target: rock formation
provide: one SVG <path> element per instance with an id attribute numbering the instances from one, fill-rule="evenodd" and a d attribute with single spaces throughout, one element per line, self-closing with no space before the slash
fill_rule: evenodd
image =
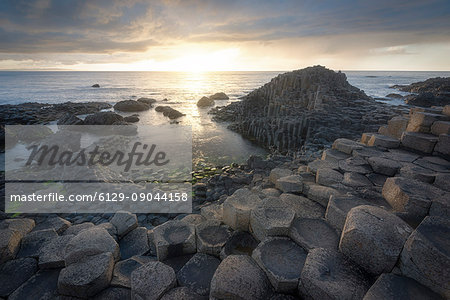
<path id="1" fill-rule="evenodd" d="M 409 85 L 395 85 L 391 87 L 406 92 L 414 93 L 405 97 L 405 102 L 411 105 L 427 107 L 436 106 L 442 106 L 450 104 L 450 77 L 437 77 L 435 78 L 431 78 L 424 81 L 418 82 L 413 83 Z"/>

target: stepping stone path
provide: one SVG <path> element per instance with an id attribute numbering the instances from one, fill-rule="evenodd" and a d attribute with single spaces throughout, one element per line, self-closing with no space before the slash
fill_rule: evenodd
<path id="1" fill-rule="evenodd" d="M 288 238 L 276 237 L 266 239 L 264 242 L 260 243 L 253 253 L 252 257 L 264 271 L 277 292 L 282 292 L 289 293 L 293 292 L 297 289 L 298 283 L 304 262 L 307 254 L 305 250 Z"/>

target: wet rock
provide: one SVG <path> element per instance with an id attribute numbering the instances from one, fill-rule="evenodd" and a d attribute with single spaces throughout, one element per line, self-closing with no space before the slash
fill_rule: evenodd
<path id="1" fill-rule="evenodd" d="M 150 262 L 133 271 L 131 275 L 131 287 L 132 293 L 131 295 L 132 299 L 159 299 L 167 292 L 176 286 L 176 276 L 174 270 L 170 267 L 160 262 L 156 261 L 154 262 Z"/>
<path id="2" fill-rule="evenodd" d="M 190 289 L 186 287 L 177 287 L 167 292 L 161 299 L 162 300 L 175 300 L 179 299 L 188 300 L 206 300 L 209 298 L 205 296 L 201 296 L 197 294 Z"/>
<path id="3" fill-rule="evenodd" d="M 0 282 L 2 283 L 0 286 L 0 297 L 5 297 L 5 298 L 13 292 L 21 285 L 37 272 L 38 268 L 36 260 L 32 258 L 20 258 L 18 259 L 11 260 L 0 266 Z"/>
<path id="4" fill-rule="evenodd" d="M 54 229 L 45 229 L 43 230 L 33 231 L 27 234 L 22 240 L 20 251 L 17 255 L 19 257 L 38 257 L 40 252 L 41 247 L 51 240 L 57 237 L 58 235 Z"/>
<path id="5" fill-rule="evenodd" d="M 118 261 L 119 255 L 119 246 L 116 242 L 106 230 L 98 227 L 94 227 L 81 232 L 70 240 L 66 247 L 65 252 L 65 257 L 64 257 L 66 265 L 71 265 L 69 264 L 75 263 L 88 256 L 90 256 L 108 252 L 112 254 L 114 259 Z"/>
<path id="6" fill-rule="evenodd" d="M 125 101 L 120 101 L 114 105 L 114 109 L 119 111 L 130 112 L 136 112 L 148 110 L 150 106 L 144 103 L 139 101 L 129 100 L 123 100 Z"/>
<path id="7" fill-rule="evenodd" d="M 140 98 L 138 98 L 137 101 L 145 104 L 149 106 L 150 106 L 155 103 L 157 102 L 157 100 L 152 98 L 142 97 Z"/>
<path id="8" fill-rule="evenodd" d="M 155 258 L 150 257 L 146 256 L 134 256 L 130 258 L 119 262 L 115 264 L 113 272 L 113 276 L 111 281 L 111 285 L 120 287 L 131 288 L 131 275 L 133 271 L 142 266 L 152 261 L 155 261 Z"/>
<path id="9" fill-rule="evenodd" d="M 197 246 L 197 252 L 203 253 L 219 257 L 222 248 L 230 237 L 231 233 L 228 226 L 222 225 L 220 221 L 209 220 L 202 223 L 196 226 Z"/>
<path id="10" fill-rule="evenodd" d="M 122 238 L 119 243 L 120 249 L 120 256 L 122 260 L 129 258 L 136 255 L 143 255 L 150 251 L 149 243 L 147 235 L 147 229 L 144 227 L 137 227 Z"/>
<path id="11" fill-rule="evenodd" d="M 292 171 L 288 169 L 279 168 L 275 168 L 271 170 L 269 178 L 272 183 L 275 184 L 276 184 L 277 180 L 283 177 L 286 177 L 292 175 Z"/>
<path id="12" fill-rule="evenodd" d="M 201 253 L 196 253 L 178 273 L 177 276 L 178 284 L 181 286 L 185 286 L 189 288 L 196 293 L 202 296 L 209 296 L 211 280 L 216 270 L 220 263 L 219 259 L 213 256 Z"/>
<path id="13" fill-rule="evenodd" d="M 197 249 L 196 244 L 195 229 L 194 225 L 189 224 L 182 221 L 169 221 L 154 228 L 154 239 L 158 260 L 163 260 L 167 258 L 188 254 L 195 253 Z"/>
<path id="14" fill-rule="evenodd" d="M 345 185 L 353 187 L 369 187 L 373 185 L 371 181 L 365 176 L 359 173 L 353 172 L 347 172 L 344 174 L 344 178 L 342 182 Z"/>
<path id="15" fill-rule="evenodd" d="M 416 281 L 410 278 L 394 274 L 381 274 L 376 281 L 368 291 L 362 300 L 376 300 L 380 299 L 393 300 L 407 300 L 412 299 L 435 300 L 442 299 L 439 295 L 430 290 Z"/>
<path id="16" fill-rule="evenodd" d="M 339 238 L 335 231 L 325 220 L 321 219 L 297 218 L 293 222 L 289 232 L 289 237 L 299 245 L 308 251 L 315 248 L 324 248 L 336 250 L 338 246 L 339 242 Z"/>
<path id="17" fill-rule="evenodd" d="M 137 115 L 132 115 L 130 116 L 124 117 L 124 121 L 130 123 L 134 123 L 139 122 L 140 119 L 139 118 Z"/>
<path id="18" fill-rule="evenodd" d="M 412 149 L 425 153 L 432 153 L 435 146 L 438 141 L 438 138 L 430 134 L 421 133 L 413 132 L 404 132 L 401 139 L 402 146 Z"/>
<path id="19" fill-rule="evenodd" d="M 252 252 L 258 246 L 258 241 L 249 233 L 245 231 L 234 231 L 222 249 L 219 257 L 223 260 L 230 255 L 247 255 L 251 256 Z"/>
<path id="20" fill-rule="evenodd" d="M 57 121 L 57 125 L 82 125 L 84 124 L 83 120 L 74 115 L 70 113 L 66 113 Z"/>
<path id="21" fill-rule="evenodd" d="M 131 290 L 126 288 L 116 287 L 109 287 L 97 294 L 93 299 L 96 300 L 116 300 L 131 299 Z"/>
<path id="22" fill-rule="evenodd" d="M 64 231 L 63 235 L 76 235 L 82 231 L 88 229 L 95 226 L 94 225 L 92 222 L 84 222 L 84 223 L 73 225 Z"/>
<path id="23" fill-rule="evenodd" d="M 94 84 L 90 87 L 96 88 L 100 88 L 100 85 L 98 84 Z"/>
<path id="24" fill-rule="evenodd" d="M 243 230 L 248 231 L 248 227 L 250 222 L 250 214 L 251 210 L 255 208 L 262 201 L 259 197 L 246 188 L 236 190 L 232 195 L 227 198 L 223 204 L 223 220 L 225 224 L 229 225 L 232 229 L 237 230 Z"/>
<path id="25" fill-rule="evenodd" d="M 281 202 L 295 212 L 296 217 L 305 218 L 320 218 L 324 216 L 325 210 L 322 206 L 311 200 L 307 198 L 300 196 L 292 194 L 287 193 L 283 193 L 280 197 Z"/>
<path id="26" fill-rule="evenodd" d="M 298 193 L 302 192 L 303 188 L 303 181 L 301 176 L 299 175 L 292 175 L 288 176 L 279 178 L 276 182 L 276 188 L 286 193 Z"/>
<path id="27" fill-rule="evenodd" d="M 203 97 L 197 102 L 197 106 L 200 107 L 204 107 L 213 106 L 214 104 L 214 99 L 212 99 L 208 97 L 205 96 Z"/>
<path id="28" fill-rule="evenodd" d="M 7 299 L 13 300 L 34 299 L 53 299 L 57 297 L 57 289 L 58 277 L 61 270 L 49 270 L 47 271 L 40 271 L 33 276 L 12 293 Z"/>
<path id="29" fill-rule="evenodd" d="M 65 266 L 65 262 L 64 258 L 65 254 L 65 249 L 67 245 L 74 236 L 75 235 L 66 235 L 62 236 L 59 236 L 55 238 L 48 242 L 40 248 L 39 257 L 39 269 L 61 268 Z"/>
<path id="30" fill-rule="evenodd" d="M 402 218 L 412 222 L 420 222 L 428 213 L 432 200 L 443 194 L 443 192 L 431 185 L 412 179 L 400 177 L 392 177 L 387 179 L 383 187 L 382 192 L 383 196 L 396 212 L 402 213 Z"/>
<path id="31" fill-rule="evenodd" d="M 371 166 L 374 171 L 374 172 L 385 175 L 389 176 L 393 176 L 397 173 L 401 166 L 399 163 L 393 160 L 388 159 L 379 157 L 371 157 L 367 159 L 367 160 Z"/>
<path id="32" fill-rule="evenodd" d="M 21 240 L 26 234 L 32 230 L 35 225 L 34 220 L 30 219 L 7 219 L 0 222 L 0 264 L 5 262 L 15 257 L 15 256 L 19 250 Z"/>
<path id="33" fill-rule="evenodd" d="M 178 111 L 168 106 L 157 106 L 155 109 L 155 111 L 160 112 L 162 112 L 164 116 L 166 116 L 170 119 L 176 119 L 181 117 L 185 115 Z"/>
<path id="34" fill-rule="evenodd" d="M 87 298 L 93 296 L 108 286 L 111 280 L 114 264 L 114 258 L 111 253 L 107 252 L 88 257 L 67 266 L 61 270 L 58 280 L 58 290 L 61 294 L 70 296 Z"/>
<path id="35" fill-rule="evenodd" d="M 265 299 L 271 294 L 270 283 L 264 271 L 254 262 L 252 258 L 246 255 L 230 255 L 223 260 L 217 269 L 211 281 L 210 294 L 210 298 L 225 299 Z"/>
<path id="36" fill-rule="evenodd" d="M 401 272 L 406 276 L 414 279 L 438 293 L 446 298 L 450 298 L 450 284 L 448 281 L 448 268 L 444 267 L 450 265 L 450 245 L 448 242 L 448 233 L 450 229 L 450 222 L 448 218 L 432 217 L 426 217 L 416 229 L 409 237 L 403 248 L 399 263 Z"/>
<path id="37" fill-rule="evenodd" d="M 217 92 L 219 93 L 216 93 L 210 96 L 209 98 L 213 100 L 228 100 L 229 98 L 226 94 L 222 92 Z"/>
<path id="38" fill-rule="evenodd" d="M 317 170 L 316 175 L 316 183 L 322 185 L 327 186 L 331 186 L 335 184 L 341 183 L 343 179 L 343 175 L 339 172 L 335 170 L 328 168 L 322 168 Z"/>
<path id="39" fill-rule="evenodd" d="M 371 284 L 369 277 L 363 270 L 340 253 L 329 249 L 317 248 L 311 250 L 308 254 L 301 275 L 298 288 L 300 296 L 310 299 L 315 299 L 319 300 L 326 299 L 362 299 Z"/>
<path id="40" fill-rule="evenodd" d="M 276 237 L 267 239 L 258 246 L 253 253 L 252 257 L 265 272 L 276 292 L 292 293 L 297 289 L 299 278 L 307 255 L 306 251 L 288 238 Z"/>
<path id="41" fill-rule="evenodd" d="M 289 229 L 295 217 L 295 212 L 287 206 L 283 206 L 267 206 L 259 207 L 251 211 L 250 221 L 251 229 L 255 238 L 261 241 L 265 240 L 268 236 L 287 236 L 289 232 Z"/>
<path id="42" fill-rule="evenodd" d="M 375 275 L 391 272 L 398 259 L 403 246 L 413 229 L 401 219 L 393 214 L 381 208 L 373 206 L 363 205 L 351 209 L 347 215 L 339 246 L 340 251 L 355 262 L 361 266 L 368 272 Z"/>
<path id="43" fill-rule="evenodd" d="M 123 237 L 138 226 L 137 218 L 136 215 L 126 211 L 120 211 L 116 213 L 110 221 L 110 223 L 116 227 L 117 233 L 119 237 Z"/>
<path id="44" fill-rule="evenodd" d="M 107 111 L 105 112 L 98 112 L 91 115 L 86 116 L 84 120 L 84 125 L 112 125 L 115 123 L 120 122 L 124 122 L 123 117 L 113 112 Z"/>

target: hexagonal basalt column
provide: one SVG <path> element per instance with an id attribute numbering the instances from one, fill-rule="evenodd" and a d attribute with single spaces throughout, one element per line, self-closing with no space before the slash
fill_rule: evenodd
<path id="1" fill-rule="evenodd" d="M 288 238 L 278 237 L 268 238 L 257 247 L 253 253 L 252 256 L 258 264 L 264 271 L 267 275 L 270 281 L 277 292 L 285 292 L 287 293 L 296 291 L 300 276 L 307 254 L 305 250 Z"/>
<path id="2" fill-rule="evenodd" d="M 295 217 L 295 212 L 288 207 L 284 206 L 269 206 L 265 207 L 260 207 L 256 209 L 251 211 L 250 223 L 253 234 L 258 240 L 262 241 L 269 236 L 287 236 L 289 232 L 289 229 Z"/>
<path id="3" fill-rule="evenodd" d="M 248 227 L 250 222 L 250 214 L 251 210 L 256 208 L 261 201 L 259 197 L 246 188 L 243 188 L 238 190 L 231 196 L 227 198 L 223 204 L 223 219 L 225 223 L 235 230 L 243 230 L 248 231 Z"/>
<path id="4" fill-rule="evenodd" d="M 154 243 L 155 243 L 158 260 L 163 260 L 167 258 L 179 256 L 196 252 L 196 247 L 195 226 L 182 221 L 169 221 L 154 228 Z"/>
<path id="5" fill-rule="evenodd" d="M 227 225 L 221 225 L 220 221 L 209 220 L 200 224 L 196 226 L 197 246 L 197 251 L 202 253 L 211 254 L 209 255 L 219 256 L 222 248 L 230 237 L 231 233 Z"/>

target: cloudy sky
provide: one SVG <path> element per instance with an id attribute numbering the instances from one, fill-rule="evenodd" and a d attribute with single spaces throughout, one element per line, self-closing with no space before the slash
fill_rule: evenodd
<path id="1" fill-rule="evenodd" d="M 39 69 L 106 70 L 170 70 L 191 71 L 214 70 L 290 70 L 317 64 L 321 64 L 334 69 L 353 70 L 450 70 L 450 0 L 368 1 L 333 0 L 275 1 L 256 0 L 250 1 L 224 0 L 209 1 L 193 0 L 94 0 L 86 1 L 64 0 L 0 0 L 0 69 Z"/>

